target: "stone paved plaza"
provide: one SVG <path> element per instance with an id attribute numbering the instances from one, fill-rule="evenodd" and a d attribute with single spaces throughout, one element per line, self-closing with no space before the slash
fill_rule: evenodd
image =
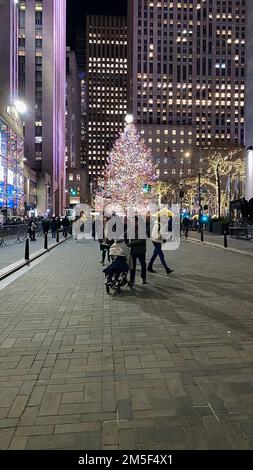
<path id="1" fill-rule="evenodd" d="M 7 246 L 0 247 L 0 274 L 3 269 L 11 265 L 11 264 L 19 262 L 24 260 L 25 254 L 25 242 L 15 244 L 15 240 L 6 240 Z M 36 242 L 30 242 L 30 255 L 31 255 L 40 250 L 44 248 L 44 236 L 36 236 Z M 49 246 L 53 246 L 56 242 L 56 240 L 51 238 L 49 234 L 48 241 Z M 60 239 L 62 240 L 62 235 Z"/>
<path id="2" fill-rule="evenodd" d="M 176 272 L 168 278 L 158 264 L 157 274 L 148 276 L 149 285 L 142 286 L 138 277 L 135 291 L 125 288 L 121 295 L 106 296 L 98 244 L 92 241 L 76 244 L 70 240 L 54 250 L 12 283 L 0 290 L 0 449 L 252 449 L 253 445 L 253 291 L 252 286 L 253 258 L 190 242 L 182 242 L 179 251 L 169 253 L 169 259 Z"/>

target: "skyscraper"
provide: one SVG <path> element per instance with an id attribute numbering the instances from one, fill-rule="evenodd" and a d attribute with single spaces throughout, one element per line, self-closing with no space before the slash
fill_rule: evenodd
<path id="1" fill-rule="evenodd" d="M 23 130 L 23 123 L 17 109 L 18 90 L 17 87 L 17 47 L 18 43 L 17 6 L 13 0 L 0 0 L 0 29 L 1 33 L 0 50 L 1 65 L 0 68 L 0 208 L 6 216 L 11 214 L 14 211 L 21 213 L 24 209 L 24 178 L 23 165 L 24 153 Z"/>
<path id="2" fill-rule="evenodd" d="M 184 173 L 185 157 L 219 145 L 219 147 L 238 146 L 244 144 L 245 54 L 245 25 L 246 19 L 245 0 L 188 0 L 184 2 L 159 0 L 129 0 L 129 107 L 146 141 L 152 148 L 153 155 L 159 169 L 160 179 L 173 179 Z M 187 173 L 191 174 L 192 169 L 188 167 Z"/>
<path id="3" fill-rule="evenodd" d="M 253 197 L 253 5 L 251 0 L 247 0 L 247 67 L 246 108 L 246 133 L 245 144 L 247 149 L 246 160 L 246 199 L 249 200 Z"/>
<path id="4" fill-rule="evenodd" d="M 80 87 L 80 83 L 75 52 L 67 48 L 67 54 L 66 61 L 67 59 L 66 74 L 67 81 L 66 102 L 66 149 L 65 160 L 69 169 L 79 167 L 80 165 L 80 126 L 81 108 Z"/>
<path id="5" fill-rule="evenodd" d="M 124 125 L 124 120 L 127 110 L 127 23 L 125 17 L 89 15 L 87 18 L 87 41 L 86 39 L 87 51 L 86 55 L 87 61 L 88 103 L 88 122 L 87 149 L 89 173 L 93 179 L 103 175 L 106 159 Z"/>
<path id="6" fill-rule="evenodd" d="M 80 151 L 80 155 L 81 163 L 82 167 L 88 171 L 87 162 L 88 164 L 87 156 L 86 151 L 87 153 L 87 85 L 86 62 L 86 34 L 85 30 L 76 30 L 76 57 L 79 73 L 81 92 L 81 130 Z"/>
<path id="7" fill-rule="evenodd" d="M 76 54 L 67 47 L 67 65 L 66 69 L 67 75 L 66 100 L 66 149 L 65 158 L 67 170 L 66 189 L 68 189 L 67 206 L 68 207 L 81 203 L 88 202 L 89 196 L 89 189 L 87 169 L 82 168 L 80 156 L 81 150 L 80 146 L 81 126 L 81 92 L 80 79 L 77 66 Z"/>
<path id="8" fill-rule="evenodd" d="M 39 174 L 38 189 L 38 213 L 44 213 L 48 210 L 57 214 L 63 212 L 65 204 L 65 100 L 66 75 L 65 71 L 66 55 L 66 0 L 20 0 L 19 7 L 19 80 L 20 93 L 26 101 L 28 108 L 25 130 L 25 153 L 29 166 Z"/>

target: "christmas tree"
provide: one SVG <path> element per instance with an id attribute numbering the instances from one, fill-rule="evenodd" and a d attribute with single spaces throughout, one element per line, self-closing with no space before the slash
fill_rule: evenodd
<path id="1" fill-rule="evenodd" d="M 112 204 L 118 204 L 124 209 L 129 206 L 138 206 L 142 205 L 146 206 L 150 202 L 155 201 L 155 183 L 157 179 L 154 165 L 152 159 L 151 150 L 147 148 L 138 132 L 131 116 L 127 116 L 125 129 L 116 142 L 108 158 L 107 165 L 105 171 L 104 178 L 99 180 L 98 185 L 98 194 L 107 200 Z"/>

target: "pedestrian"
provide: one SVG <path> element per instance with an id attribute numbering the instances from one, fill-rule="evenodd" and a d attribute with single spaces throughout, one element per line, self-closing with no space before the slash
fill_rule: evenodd
<path id="1" fill-rule="evenodd" d="M 66 239 L 68 234 L 70 223 L 69 219 L 65 216 L 62 222 L 63 231 L 63 235 Z"/>
<path id="2" fill-rule="evenodd" d="M 31 241 L 36 241 L 35 235 L 36 237 L 36 232 L 37 226 L 35 222 L 35 219 L 33 219 L 31 220 L 30 229 L 30 237 Z"/>
<path id="3" fill-rule="evenodd" d="M 166 242 L 166 237 L 165 232 L 160 222 L 160 220 L 159 220 L 155 222 L 152 232 L 152 237 L 151 237 L 154 247 L 154 252 L 148 266 L 148 272 L 153 273 L 157 273 L 155 272 L 157 271 L 153 270 L 153 265 L 157 257 L 159 257 L 162 264 L 167 274 L 171 274 L 174 270 L 169 268 L 165 260 L 164 253 L 162 249 L 162 244 Z"/>
<path id="4" fill-rule="evenodd" d="M 61 218 L 59 216 L 56 221 L 57 221 L 57 230 L 61 230 L 62 226 Z"/>
<path id="5" fill-rule="evenodd" d="M 104 218 L 103 235 L 103 239 L 99 239 L 100 246 L 100 250 L 102 254 L 102 259 L 100 263 L 104 266 L 105 264 L 106 254 L 109 262 L 111 261 L 109 251 L 110 253 L 110 249 L 113 243 L 113 240 L 109 240 L 108 235 L 108 228 L 107 223 L 108 223 L 110 219 L 108 218 Z"/>
<path id="6" fill-rule="evenodd" d="M 50 223 L 48 219 L 49 218 L 44 218 L 42 222 L 43 233 L 44 235 L 49 232 L 50 227 Z"/>
<path id="7" fill-rule="evenodd" d="M 52 238 L 56 238 L 57 227 L 58 227 L 57 221 L 55 217 L 53 217 L 51 223 Z"/>
<path id="8" fill-rule="evenodd" d="M 183 231 L 185 235 L 186 240 L 188 237 L 189 229 L 190 225 L 190 221 L 187 215 L 186 214 L 183 218 L 182 223 L 183 227 Z"/>
<path id="9" fill-rule="evenodd" d="M 130 281 L 128 285 L 133 286 L 135 282 L 136 271 L 137 263 L 137 259 L 140 263 L 141 267 L 141 276 L 143 284 L 147 284 L 146 277 L 146 271 L 147 273 L 146 264 L 146 239 L 138 239 L 138 217 L 135 217 L 135 239 L 131 239 L 128 244 L 131 249 L 132 264 L 130 272 Z M 144 222 L 142 219 L 140 221 Z"/>

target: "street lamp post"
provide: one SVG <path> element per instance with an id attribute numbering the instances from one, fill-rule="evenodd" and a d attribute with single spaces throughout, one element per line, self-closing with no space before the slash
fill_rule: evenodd
<path id="1" fill-rule="evenodd" d="M 52 201 L 52 196 L 53 196 L 59 192 L 61 191 L 65 191 L 65 193 L 68 193 L 68 189 L 64 188 L 59 188 L 53 192 L 51 194 L 51 192 L 49 193 L 50 186 L 49 184 L 45 184 L 46 187 L 47 185 L 47 196 L 49 202 L 49 198 L 50 198 L 50 201 Z M 53 206 L 52 202 L 49 203 L 48 201 L 47 204 L 47 205 L 52 207 Z M 48 209 L 49 211 L 49 206 Z"/>
<path id="2" fill-rule="evenodd" d="M 201 173 L 199 170 L 199 174 L 198 176 L 199 180 L 198 185 L 199 201 L 199 231 L 201 234 L 202 230 L 202 206 L 201 189 Z"/>
<path id="3" fill-rule="evenodd" d="M 218 193 L 218 216 L 220 220 L 221 217 L 221 188 L 220 179 L 219 166 L 220 166 L 218 162 L 217 169 L 217 177 Z"/>

